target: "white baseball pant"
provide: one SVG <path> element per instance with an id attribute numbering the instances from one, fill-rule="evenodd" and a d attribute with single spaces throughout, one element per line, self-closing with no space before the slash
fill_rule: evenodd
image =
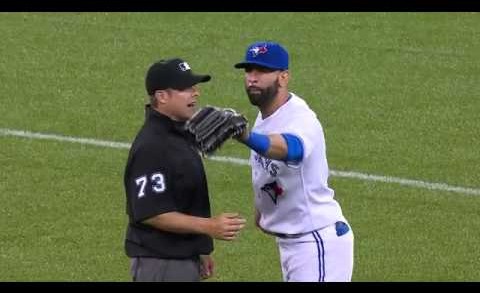
<path id="1" fill-rule="evenodd" d="M 277 237 L 277 242 L 279 249 L 283 280 L 289 282 L 347 282 L 351 281 L 353 267 L 354 235 L 348 224 L 342 222 L 338 222 L 321 229 L 309 233 L 297 238 L 291 238 Z"/>

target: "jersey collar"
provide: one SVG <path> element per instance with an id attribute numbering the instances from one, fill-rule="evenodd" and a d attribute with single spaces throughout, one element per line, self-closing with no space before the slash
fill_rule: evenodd
<path id="1" fill-rule="evenodd" d="M 165 129 L 164 130 L 176 132 L 183 134 L 185 133 L 184 126 L 185 122 L 177 121 L 173 120 L 167 116 L 153 109 L 149 103 L 145 107 L 145 116 L 146 122 L 150 122 L 155 128 Z"/>

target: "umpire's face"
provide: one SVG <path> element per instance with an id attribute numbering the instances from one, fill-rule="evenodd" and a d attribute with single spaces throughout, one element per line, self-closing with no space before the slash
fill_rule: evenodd
<path id="1" fill-rule="evenodd" d="M 260 107 L 265 107 L 272 103 L 272 102 L 278 94 L 280 88 L 286 86 L 284 78 L 286 71 L 276 70 L 260 66 L 251 65 L 245 68 L 245 88 L 251 104 Z"/>
<path id="2" fill-rule="evenodd" d="M 180 90 L 176 89 L 170 89 L 160 90 L 156 91 L 155 96 L 157 100 L 158 107 L 160 111 L 168 116 L 172 119 L 176 121 L 185 121 L 191 118 L 197 109 L 197 102 L 200 92 L 198 86 L 194 84 L 194 86 L 184 89 Z"/>

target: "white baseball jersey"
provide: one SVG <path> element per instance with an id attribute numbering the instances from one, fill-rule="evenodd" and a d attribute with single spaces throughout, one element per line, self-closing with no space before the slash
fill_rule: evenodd
<path id="1" fill-rule="evenodd" d="M 328 185 L 327 181 L 329 175 L 323 129 L 316 115 L 309 107 L 303 99 L 292 93 L 291 98 L 271 115 L 264 119 L 258 114 L 252 131 L 261 134 L 293 134 L 300 138 L 303 144 L 304 152 L 303 160 L 296 165 L 266 158 L 258 154 L 252 150 L 250 158 L 256 208 L 261 213 L 260 226 L 267 231 L 286 234 L 293 234 L 310 232 L 327 226 L 339 221 L 345 221 L 340 205 L 334 198 L 334 192 Z"/>

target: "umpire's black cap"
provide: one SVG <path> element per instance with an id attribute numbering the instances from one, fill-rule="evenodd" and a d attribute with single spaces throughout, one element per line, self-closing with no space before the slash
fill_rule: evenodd
<path id="1" fill-rule="evenodd" d="M 193 74 L 189 64 L 185 61 L 179 58 L 172 58 L 174 59 L 161 60 L 151 65 L 147 73 L 145 82 L 147 91 L 149 95 L 153 95 L 155 91 L 169 88 L 173 89 L 182 90 L 201 82 L 206 82 L 211 79 L 211 75 L 199 75 Z"/>

